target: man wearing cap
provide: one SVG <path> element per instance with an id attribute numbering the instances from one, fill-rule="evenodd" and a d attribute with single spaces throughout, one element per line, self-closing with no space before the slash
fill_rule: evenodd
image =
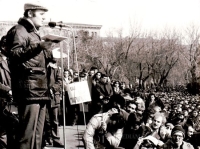
<path id="1" fill-rule="evenodd" d="M 108 76 L 106 74 L 102 74 L 100 83 L 99 84 L 98 83 L 96 87 L 99 97 L 99 99 L 102 100 L 104 98 L 110 98 L 113 94 L 113 90 L 111 85 L 108 81 Z"/>
<path id="2" fill-rule="evenodd" d="M 24 149 L 41 149 L 42 136 L 44 124 L 46 109 L 46 101 L 49 100 L 49 96 L 46 65 L 47 66 L 49 58 L 48 53 L 50 53 L 48 50 L 52 44 L 51 42 L 42 41 L 38 33 L 38 29 L 43 26 L 43 22 L 45 18 L 45 13 L 49 10 L 39 3 L 26 3 L 24 6 L 24 17 L 19 19 L 18 24 L 12 27 L 8 32 L 6 37 L 7 43 L 6 42 L 9 58 L 9 62 L 11 73 L 11 79 L 13 95 L 14 100 L 18 103 L 18 109 L 20 125 L 19 126 L 19 146 L 15 148 Z"/>
<path id="3" fill-rule="evenodd" d="M 194 148 L 191 144 L 184 141 L 183 140 L 185 136 L 185 132 L 184 129 L 180 126 L 175 126 L 172 130 L 171 136 L 172 138 L 165 143 L 161 148 L 164 149 L 194 149 Z"/>

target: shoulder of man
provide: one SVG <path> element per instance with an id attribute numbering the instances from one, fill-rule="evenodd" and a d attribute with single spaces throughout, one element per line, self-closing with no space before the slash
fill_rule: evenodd
<path id="1" fill-rule="evenodd" d="M 183 149 L 194 149 L 194 148 L 190 143 L 183 141 Z"/>

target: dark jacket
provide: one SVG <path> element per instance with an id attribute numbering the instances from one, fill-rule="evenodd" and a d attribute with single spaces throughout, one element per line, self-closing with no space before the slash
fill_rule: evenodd
<path id="1" fill-rule="evenodd" d="M 161 147 L 159 148 L 162 149 L 173 149 L 173 147 L 174 149 L 173 144 L 171 140 L 169 140 Z M 194 148 L 191 144 L 184 141 L 183 142 L 180 148 L 181 149 L 194 149 Z"/>
<path id="2" fill-rule="evenodd" d="M 101 82 L 100 83 L 96 85 L 96 89 L 98 93 L 99 98 L 101 96 L 103 96 L 104 98 L 107 97 L 108 98 L 112 96 L 113 94 L 113 90 L 111 84 L 107 83 L 105 84 Z"/>
<path id="3" fill-rule="evenodd" d="M 151 105 L 151 107 L 158 106 L 162 108 L 160 109 L 164 109 L 165 105 L 164 107 L 164 104 L 160 98 L 156 97 L 154 102 L 150 105 L 150 99 L 147 99 L 145 103 L 145 105 L 146 109 L 150 108 Z"/>
<path id="4" fill-rule="evenodd" d="M 62 81 L 61 72 L 59 68 L 60 67 L 55 66 L 57 65 L 49 64 L 47 69 L 48 71 L 47 70 L 48 74 L 47 73 L 48 77 L 48 81 L 49 89 L 51 89 L 53 93 L 51 96 L 51 107 L 55 107 L 59 106 L 60 102 L 60 97 L 61 89 Z"/>
<path id="5" fill-rule="evenodd" d="M 27 19 L 23 18 L 18 21 L 18 25 L 14 26 L 8 31 L 6 39 L 6 43 L 10 65 L 11 74 L 12 82 L 12 89 L 14 98 L 22 100 L 22 102 L 28 100 L 49 100 L 48 94 L 47 78 L 46 65 L 48 62 L 48 53 L 40 47 L 40 43 L 41 39 L 33 25 L 27 20 Z"/>
<path id="6" fill-rule="evenodd" d="M 0 56 L 0 99 L 6 99 L 8 97 L 8 93 L 11 89 L 11 82 L 10 71 L 8 67 L 8 65 L 5 60 L 4 61 L 1 55 Z"/>

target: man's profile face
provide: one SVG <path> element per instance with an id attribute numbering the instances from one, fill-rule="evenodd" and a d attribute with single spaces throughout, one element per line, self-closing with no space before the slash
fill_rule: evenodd
<path id="1" fill-rule="evenodd" d="M 187 133 L 188 137 L 192 137 L 192 136 L 194 133 L 194 128 L 193 128 L 190 126 L 189 125 Z"/>
<path id="2" fill-rule="evenodd" d="M 153 95 L 151 95 L 150 100 L 151 98 L 151 102 L 153 102 L 155 100 L 155 96 Z"/>
<path id="3" fill-rule="evenodd" d="M 127 112 L 130 113 L 135 113 L 136 111 L 136 105 L 131 103 L 128 105 L 127 106 Z"/>
<path id="4" fill-rule="evenodd" d="M 29 12 L 29 16 L 28 14 L 30 20 L 32 21 L 36 28 L 38 28 L 42 26 L 43 26 L 43 22 L 45 19 L 45 11 L 43 10 L 33 10 L 35 11 L 30 10 Z"/>

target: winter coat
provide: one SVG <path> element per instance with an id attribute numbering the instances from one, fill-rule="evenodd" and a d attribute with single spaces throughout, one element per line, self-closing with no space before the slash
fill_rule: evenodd
<path id="1" fill-rule="evenodd" d="M 174 148 L 173 145 L 172 141 L 170 140 L 169 140 L 159 149 L 173 149 Z M 191 144 L 184 141 L 183 140 L 182 146 L 181 144 L 180 149 L 194 149 L 194 148 Z"/>
<path id="2" fill-rule="evenodd" d="M 11 83 L 10 70 L 9 70 L 7 62 L 4 60 L 3 59 L 2 55 L 0 55 L 0 99 L 4 100 L 5 99 L 8 97 L 8 93 L 11 89 Z"/>
<path id="3" fill-rule="evenodd" d="M 48 100 L 49 98 L 47 77 L 46 66 L 48 63 L 49 55 L 45 50 L 40 47 L 41 38 L 38 34 L 36 29 L 30 21 L 25 18 L 21 18 L 16 26 L 12 27 L 8 32 L 6 38 L 6 44 L 8 52 L 11 72 L 12 84 L 13 97 L 22 100 L 22 102 L 28 100 Z"/>
<path id="4" fill-rule="evenodd" d="M 60 105 L 61 91 L 62 79 L 61 75 L 61 71 L 59 67 L 54 64 L 50 63 L 49 64 L 47 68 L 47 72 L 48 72 L 47 74 L 49 82 L 48 85 L 50 90 L 52 91 L 51 96 L 51 107 L 58 107 Z"/>
<path id="5" fill-rule="evenodd" d="M 100 83 L 96 85 L 96 89 L 100 98 L 100 96 L 107 97 L 108 97 L 108 98 L 112 96 L 113 94 L 113 90 L 111 84 L 109 83 L 103 84 L 105 83 L 100 82 Z"/>
<path id="6" fill-rule="evenodd" d="M 103 148 L 102 141 L 103 141 L 107 140 L 111 146 L 115 147 L 119 147 L 118 146 L 120 142 L 122 137 L 123 131 L 122 129 L 118 129 L 114 134 L 112 134 L 109 132 L 107 132 L 104 136 L 103 134 L 104 139 L 100 139 L 103 137 L 100 134 L 102 122 L 103 120 L 104 122 L 110 117 L 109 112 L 105 112 L 107 113 L 98 114 L 94 115 L 91 119 L 87 125 L 87 127 L 84 133 L 83 138 L 85 144 L 85 148 L 88 149 L 96 149 L 98 148 L 97 145 L 100 146 L 102 145 Z"/>

